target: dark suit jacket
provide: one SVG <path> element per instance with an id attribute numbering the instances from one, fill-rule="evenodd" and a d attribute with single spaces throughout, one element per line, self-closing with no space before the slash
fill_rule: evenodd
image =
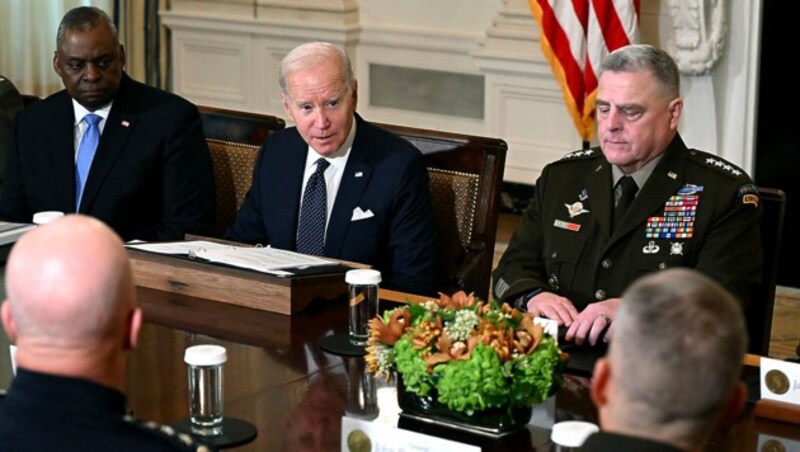
<path id="1" fill-rule="evenodd" d="M 84 191 L 80 212 L 93 216 L 105 222 L 125 240 L 138 239 L 153 241 L 182 239 L 185 233 L 208 234 L 213 228 L 215 211 L 212 166 L 197 107 L 177 96 L 142 84 L 124 76 L 103 131 Z M 0 199 L 0 217 L 8 221 L 30 222 L 35 212 L 55 209 L 67 213 L 75 212 L 75 187 L 74 112 L 71 99 L 65 90 L 23 109 L 16 120 L 7 157 L 4 187 Z"/>
<path id="2" fill-rule="evenodd" d="M 435 236 L 427 170 L 421 153 L 409 143 L 390 133 L 372 126 L 356 115 L 357 131 L 328 224 L 323 256 L 369 264 L 382 272 L 383 287 L 428 295 L 437 289 Z M 294 127 L 275 133 L 263 146 L 254 170 L 253 183 L 232 227 L 226 233 L 227 238 L 248 243 L 258 243 L 288 250 L 296 250 L 296 234 L 305 162 L 308 147 Z M 355 207 L 374 213 L 373 217 L 356 221 L 351 221 Z"/>
<path id="3" fill-rule="evenodd" d="M 536 185 L 534 196 L 494 273 L 494 295 L 501 300 L 512 299 L 535 289 L 550 291 L 569 298 L 580 311 L 589 303 L 620 296 L 629 284 L 645 274 L 671 267 L 688 267 L 700 270 L 718 281 L 746 304 L 752 301 L 760 283 L 762 255 L 759 227 L 761 212 L 755 185 L 744 171 L 714 155 L 688 148 L 677 135 L 615 230 L 611 231 L 613 196 L 611 184 L 611 167 L 599 148 L 574 152 L 545 167 Z M 667 237 L 663 231 L 648 230 L 648 219 L 667 217 L 672 203 L 692 202 L 690 196 L 696 196 L 693 230 L 683 232 L 686 236 Z M 582 202 L 584 212 L 571 216 L 569 207 Z M 664 222 L 652 228 L 669 226 Z"/>
<path id="4" fill-rule="evenodd" d="M 12 121 L 17 112 L 23 108 L 23 101 L 22 97 L 14 85 L 7 79 L 0 75 L 0 172 L 1 174 L 5 166 L 5 158 L 10 132 Z M 2 183 L 2 175 L 0 174 L 0 183 Z"/>
<path id="5" fill-rule="evenodd" d="M 577 448 L 578 451 L 590 452 L 617 452 L 619 451 L 632 452 L 640 451 L 645 452 L 679 452 L 682 450 L 671 445 L 640 437 L 625 436 L 620 434 L 601 431 L 591 435 L 586 439 L 582 446 Z"/>

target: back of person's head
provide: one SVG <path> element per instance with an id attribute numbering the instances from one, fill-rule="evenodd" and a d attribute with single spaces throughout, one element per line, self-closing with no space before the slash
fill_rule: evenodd
<path id="1" fill-rule="evenodd" d="M 315 67 L 331 59 L 338 61 L 338 65 L 342 72 L 341 74 L 346 86 L 352 91 L 356 89 L 356 82 L 350 58 L 344 50 L 330 43 L 324 42 L 309 42 L 300 45 L 291 50 L 283 59 L 280 66 L 279 77 L 279 84 L 284 95 L 288 95 L 286 78 L 294 71 L 303 70 Z"/>
<path id="2" fill-rule="evenodd" d="M 107 26 L 112 32 L 117 44 L 119 44 L 118 31 L 113 21 L 107 13 L 97 7 L 87 6 L 81 6 L 69 10 L 63 17 L 58 28 L 56 38 L 56 48 L 60 48 L 65 38 L 67 30 L 78 30 L 85 32 L 92 30 L 101 25 Z"/>
<path id="3" fill-rule="evenodd" d="M 666 51 L 650 45 L 642 44 L 636 44 L 619 48 L 607 55 L 601 64 L 601 74 L 606 71 L 615 72 L 631 72 L 648 71 L 652 73 L 662 86 L 665 96 L 670 98 L 679 97 L 680 93 L 680 75 L 678 67 L 675 61 Z"/>
<path id="4" fill-rule="evenodd" d="M 68 215 L 49 224 L 39 227 L 24 234 L 12 249 L 6 268 L 6 289 L 8 298 L 2 307 L 2 319 L 9 336 L 18 345 L 17 362 L 19 366 L 27 369 L 67 375 L 102 372 L 108 366 L 119 364 L 116 359 L 124 350 L 134 347 L 141 313 L 135 308 L 134 293 L 129 260 L 121 241 L 111 229 L 96 219 L 79 215 Z M 98 363 L 104 363 L 98 368 L 90 368 Z"/>
<path id="5" fill-rule="evenodd" d="M 610 389 L 605 400 L 600 401 L 602 428 L 649 437 L 691 449 L 701 443 L 726 409 L 741 402 L 744 396 L 740 373 L 747 342 L 747 332 L 740 305 L 733 296 L 717 283 L 696 271 L 685 269 L 672 269 L 644 277 L 633 284 L 625 293 L 615 320 L 615 328 L 607 359 L 610 370 Z"/>

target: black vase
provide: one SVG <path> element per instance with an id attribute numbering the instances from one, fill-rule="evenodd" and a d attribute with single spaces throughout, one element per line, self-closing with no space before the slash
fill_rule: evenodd
<path id="1" fill-rule="evenodd" d="M 402 376 L 398 373 L 397 384 L 397 390 L 398 404 L 404 414 L 424 420 L 428 420 L 458 428 L 494 435 L 502 435 L 513 432 L 525 427 L 531 419 L 533 406 L 505 407 L 487 409 L 468 414 L 456 411 L 437 401 L 437 394 L 434 387 L 427 396 L 420 396 L 408 390 L 404 387 Z"/>

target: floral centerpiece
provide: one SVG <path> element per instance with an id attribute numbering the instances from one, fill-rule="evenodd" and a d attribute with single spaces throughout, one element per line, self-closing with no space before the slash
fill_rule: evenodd
<path id="1" fill-rule="evenodd" d="M 374 374 L 390 374 L 396 370 L 399 382 L 398 395 L 401 408 L 406 411 L 409 407 L 426 415 L 446 412 L 455 416 L 456 420 L 471 423 L 477 417 L 490 414 L 487 427 L 503 430 L 516 426 L 515 417 L 524 425 L 530 417 L 532 405 L 542 402 L 557 390 L 560 384 L 560 372 L 563 360 L 555 338 L 545 334 L 541 325 L 535 324 L 531 314 L 518 311 L 507 304 L 487 303 L 462 291 L 450 296 L 440 294 L 440 299 L 418 304 L 412 303 L 390 310 L 371 320 L 366 359 L 368 368 Z"/>

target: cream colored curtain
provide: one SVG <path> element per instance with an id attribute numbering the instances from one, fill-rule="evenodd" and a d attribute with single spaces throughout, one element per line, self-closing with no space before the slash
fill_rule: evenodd
<path id="1" fill-rule="evenodd" d="M 10 79 L 22 93 L 46 96 L 63 88 L 61 81 L 52 68 L 52 62 L 58 25 L 65 12 L 74 7 L 85 5 L 95 5 L 109 12 L 114 0 L 0 0 L 0 73 Z"/>
<path id="2" fill-rule="evenodd" d="M 65 13 L 73 7 L 87 5 L 97 6 L 118 19 L 120 40 L 125 45 L 127 57 L 127 70 L 132 77 L 156 86 L 166 86 L 167 74 L 166 67 L 168 55 L 165 31 L 158 18 L 159 8 L 166 9 L 168 0 L 0 0 L 0 74 L 11 80 L 22 93 L 38 95 L 44 97 L 62 89 L 61 81 L 52 68 L 52 61 L 58 24 Z"/>
<path id="3" fill-rule="evenodd" d="M 167 9 L 168 0 L 121 0 L 119 4 L 119 27 L 120 39 L 126 44 L 127 72 L 135 79 L 154 86 L 167 87 L 168 42 L 165 28 L 161 24 L 158 12 L 163 9 Z"/>

